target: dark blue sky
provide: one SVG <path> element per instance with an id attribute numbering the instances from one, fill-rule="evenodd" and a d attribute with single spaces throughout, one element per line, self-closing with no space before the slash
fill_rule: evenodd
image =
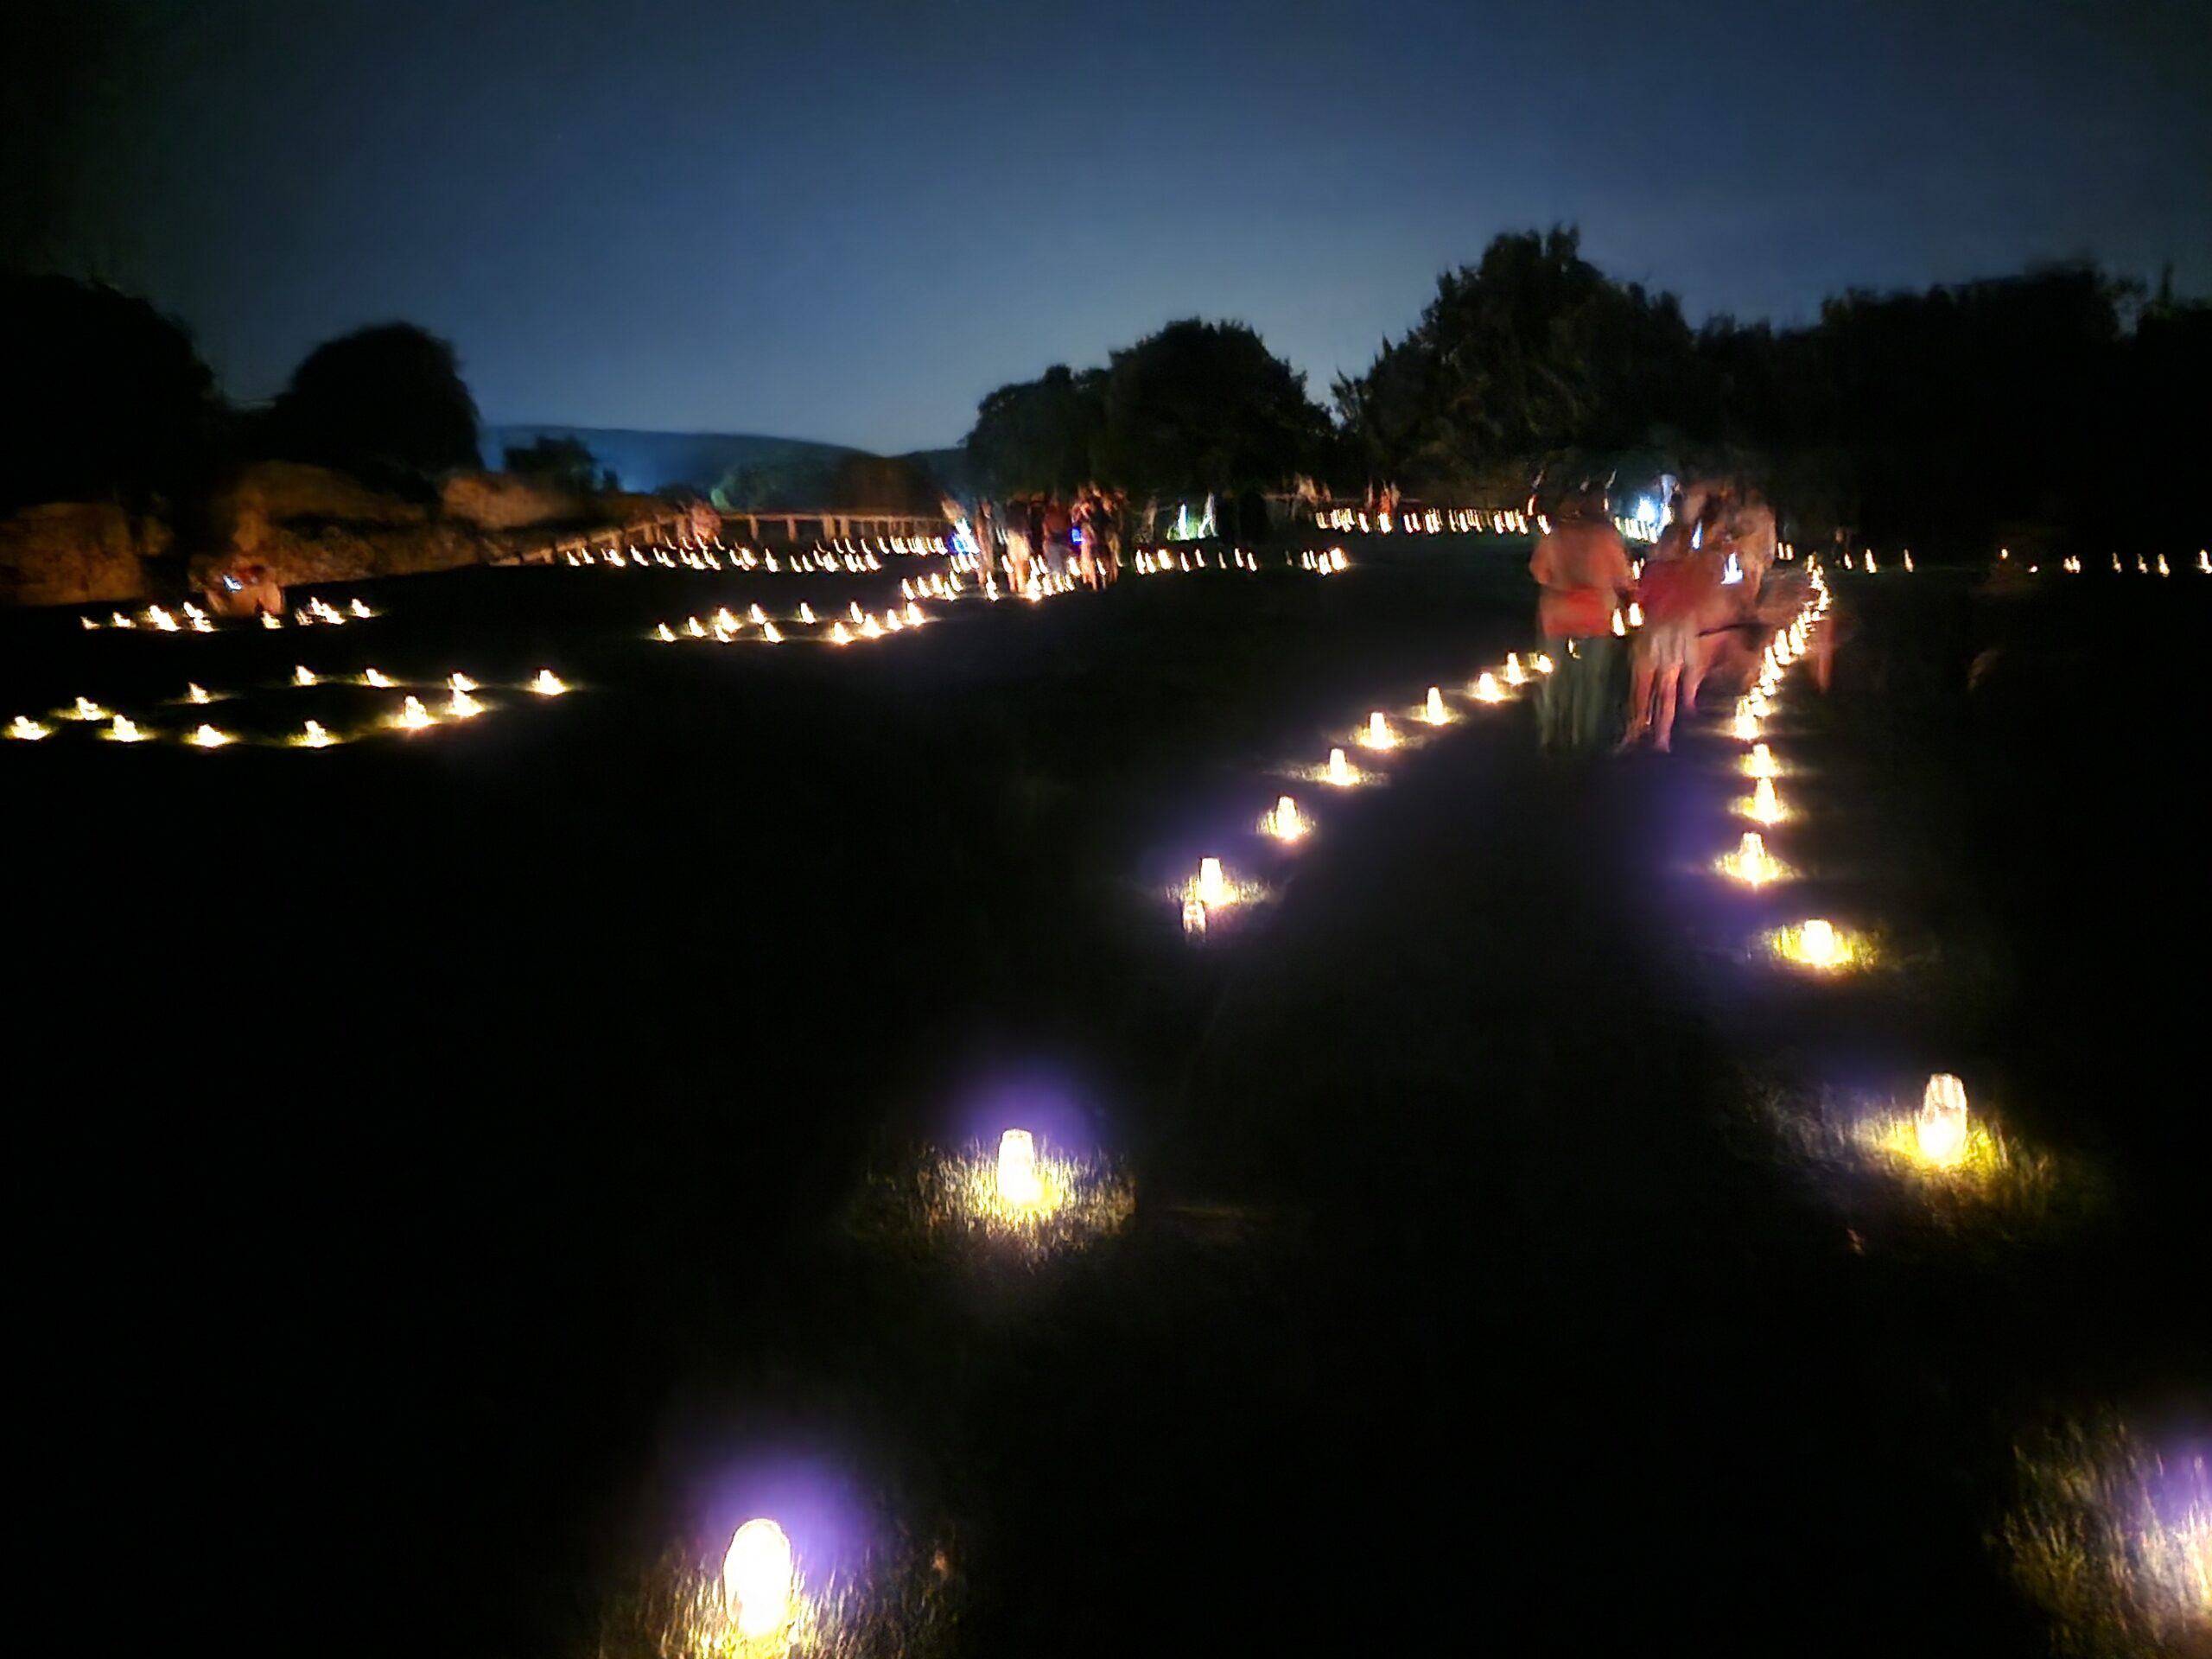
<path id="1" fill-rule="evenodd" d="M 1474 258 L 1497 230 L 1572 220 L 1601 266 L 1681 293 L 1689 311 L 1802 320 L 1844 285 L 1922 285 L 2082 253 L 2152 280 L 2169 260 L 2184 292 L 2212 290 L 2212 4 L 2204 0 L 1769 4 L 1181 3 L 564 4 L 556 0 L 77 0 L 77 61 L 55 45 L 33 59 L 10 131 L 38 151 L 28 224 L 48 259 L 136 287 L 188 321 L 234 397 L 269 396 L 315 342 L 367 321 L 404 316 L 454 339 L 487 419 L 791 434 L 893 450 L 957 441 L 984 391 L 1061 360 L 1084 365 L 1177 315 L 1240 317 L 1325 388 L 1415 318 L 1441 268 Z"/>

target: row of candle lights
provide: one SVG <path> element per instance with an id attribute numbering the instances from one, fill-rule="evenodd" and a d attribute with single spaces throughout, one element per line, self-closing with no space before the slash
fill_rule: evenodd
<path id="1" fill-rule="evenodd" d="M 145 632 L 156 633 L 216 632 L 214 620 L 199 605 L 186 600 L 174 611 L 155 603 L 135 613 L 112 610 L 105 621 L 87 613 L 77 618 L 83 631 Z M 312 597 L 293 613 L 293 626 L 343 626 L 350 621 L 370 620 L 379 614 L 358 596 L 343 610 L 318 597 Z M 276 613 L 257 613 L 258 623 L 265 628 L 276 629 L 285 626 L 283 617 Z"/>
<path id="2" fill-rule="evenodd" d="M 2097 1441 L 2076 1428 L 2065 1457 L 2024 1460 L 2032 1475 L 2004 1529 L 2018 1571 L 2075 1638 L 2087 1624 L 2146 1641 L 2145 1651 L 2195 1651 L 2212 1631 L 2212 1471 L 2201 1451 L 2180 1450 L 2177 1475 L 2114 1415 Z M 2037 1214 L 2056 1167 L 2044 1154 L 2014 1147 L 1996 1124 L 1972 1109 L 1966 1084 L 1955 1073 L 1929 1075 L 1916 1108 L 1860 1114 L 1850 1135 L 1859 1157 L 1923 1183 L 1946 1205 L 2021 1205 L 2021 1214 Z M 1748 746 L 1740 766 L 1756 785 L 1736 810 L 1764 828 L 1789 821 L 1773 784 L 1783 772 L 1762 731 L 1784 668 L 1800 656 L 1830 604 L 1817 561 L 1811 566 L 1815 600 L 1769 649 L 1758 683 L 1738 705 L 1730 734 Z M 1824 918 L 1813 917 L 1770 940 L 1787 959 L 1823 974 L 1847 969 L 1869 959 L 1864 944 Z M 1770 856 L 1758 831 L 1746 830 L 1736 852 L 1719 862 L 1723 873 L 1755 888 L 1793 874 Z M 2200 569 L 2212 575 L 2212 556 L 2200 554 Z M 1879 570 L 1870 552 L 1867 574 Z"/>
<path id="3" fill-rule="evenodd" d="M 446 721 L 469 720 L 486 712 L 488 705 L 476 697 L 479 683 L 457 671 L 442 683 L 443 697 L 432 707 L 413 694 L 404 696 L 399 707 L 377 723 L 383 727 L 404 731 L 423 730 Z M 165 734 L 79 695 L 69 709 L 55 711 L 55 719 L 106 728 L 100 734 L 110 741 L 131 744 L 157 740 Z M 383 690 L 399 689 L 400 684 L 372 666 L 359 677 L 323 677 L 299 664 L 288 685 L 303 688 L 330 684 L 355 684 Z M 221 748 L 245 740 L 205 721 L 177 735 L 186 745 L 204 749 Z M 316 721 L 309 720 L 283 746 L 321 749 L 346 741 Z M 55 728 L 18 714 L 4 730 L 7 738 L 35 742 L 50 735 Z M 570 687 L 550 669 L 543 669 L 520 689 L 544 699 L 565 695 Z M 213 693 L 194 682 L 181 702 L 193 706 L 229 700 L 230 694 Z"/>

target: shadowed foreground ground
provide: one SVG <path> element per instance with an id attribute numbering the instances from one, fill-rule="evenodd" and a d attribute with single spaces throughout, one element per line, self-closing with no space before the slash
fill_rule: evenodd
<path id="1" fill-rule="evenodd" d="M 16 1012 L 35 1095 L 22 1203 L 46 1240 L 24 1310 L 57 1510 L 95 1536 L 144 1488 L 243 1498 L 247 1520 L 209 1553 L 252 1567 L 186 1573 L 213 1618 L 294 1618 L 348 1600 L 346 1635 L 515 1655 L 588 1650 L 605 1598 L 660 1551 L 746 1510 L 753 1454 L 816 1465 L 885 1550 L 930 1557 L 946 1643 L 963 1653 L 1383 1649 L 1462 1639 L 1514 1651 L 1605 1650 L 1679 1631 L 1709 1652 L 2033 1651 L 2041 1637 L 1984 1541 L 2005 1500 L 2011 1433 L 2032 1408 L 2198 1379 L 2158 1271 L 2193 1240 L 2175 1114 L 2089 1096 L 2068 1061 L 2115 1012 L 2075 995 L 2061 965 L 2119 950 L 2153 874 L 2094 861 L 2063 904 L 2038 893 L 2042 861 L 2095 817 L 2052 780 L 2120 766 L 2102 729 L 1959 698 L 1978 622 L 1955 589 L 1866 596 L 1834 704 L 1794 734 L 1821 813 L 1798 855 L 1836 882 L 1828 898 L 1919 918 L 1970 963 L 1859 1001 L 1778 997 L 1729 955 L 1757 918 L 1694 867 L 1733 838 L 1719 747 L 1568 772 L 1539 766 L 1523 708 L 1486 714 L 1393 763 L 1390 787 L 1313 803 L 1321 833 L 1287 859 L 1243 831 L 1281 786 L 1268 766 L 1318 760 L 1368 708 L 1400 708 L 1522 643 L 1516 565 L 1496 554 L 1370 558 L 1342 582 L 1157 582 L 1025 615 L 976 613 L 866 658 L 663 651 L 637 640 L 649 620 L 752 597 L 739 582 L 582 588 L 558 571 L 393 587 L 393 618 L 346 646 L 404 673 L 517 677 L 550 660 L 594 691 L 463 731 L 313 755 L 10 746 L 19 933 L 36 986 Z M 2118 1195 L 2099 1231 L 2063 1248 L 1955 1261 L 1870 1252 L 1792 1172 L 1745 1149 L 1745 1102 L 1760 1083 L 1891 1061 L 1922 1073 L 1960 1052 L 2005 1074 L 2039 1132 L 2094 1155 Z M 867 1178 L 984 1127 L 1007 1079 L 1130 1166 L 1140 1207 L 1124 1236 L 1042 1273 L 974 1274 L 844 1224 Z M 1161 889 L 1208 850 L 1275 881 L 1281 901 L 1201 952 L 1185 948 Z M 0 671 L 18 702 L 54 680 L 118 702 L 117 642 L 38 637 Z M 2186 1046 L 2177 988 L 2141 985 L 2129 1075 L 2147 1079 Z M 282 678 L 289 637 L 143 668 L 146 680 Z M 2152 779 L 2165 835 L 2181 838 L 2181 785 Z M 2145 704 L 2189 718 L 2181 681 Z"/>

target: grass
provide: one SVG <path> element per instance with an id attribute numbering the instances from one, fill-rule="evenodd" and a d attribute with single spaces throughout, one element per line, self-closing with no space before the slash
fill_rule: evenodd
<path id="1" fill-rule="evenodd" d="M 2071 1659 L 2198 1659 L 2212 1651 L 2212 1475 L 2208 1475 L 2208 1441 L 2183 1440 L 2165 1447 L 2153 1443 L 2115 1414 L 2067 1420 L 2027 1440 L 2016 1449 L 2018 1495 L 1998 1534 L 2013 1580 L 2050 1618 L 2056 1650 Z"/>

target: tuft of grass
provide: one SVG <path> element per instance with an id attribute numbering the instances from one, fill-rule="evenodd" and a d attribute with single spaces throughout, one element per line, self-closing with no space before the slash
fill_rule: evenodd
<path id="1" fill-rule="evenodd" d="M 976 1141 L 955 1153 L 929 1152 L 903 1177 L 876 1179 L 861 1199 L 853 1231 L 882 1247 L 913 1257 L 957 1256 L 982 1265 L 1036 1268 L 1121 1231 L 1135 1213 L 1135 1184 L 1116 1162 L 1102 1156 L 1075 1156 L 1040 1143 L 1035 1160 L 1043 1196 L 1036 1205 L 1010 1205 L 997 1193 L 996 1149 Z"/>
<path id="2" fill-rule="evenodd" d="M 2121 1659 L 2212 1655 L 2212 1484 L 2204 1444 L 2164 1450 L 2145 1440 L 2113 1413 L 2083 1421 L 2069 1419 L 2014 1448 L 2019 1493 L 1998 1535 L 2013 1580 L 2051 1618 L 2054 1649 L 2072 1659 Z"/>
<path id="3" fill-rule="evenodd" d="M 832 1568 L 816 1586 L 802 1575 L 788 1631 L 751 1640 L 741 1637 L 728 1615 L 722 1585 L 715 1566 L 686 1551 L 672 1549 L 607 1602 L 591 1652 L 593 1659 L 925 1659 L 948 1651 L 958 1618 L 955 1577 L 948 1552 L 939 1548 L 925 1555 L 872 1552 L 852 1568 Z"/>

